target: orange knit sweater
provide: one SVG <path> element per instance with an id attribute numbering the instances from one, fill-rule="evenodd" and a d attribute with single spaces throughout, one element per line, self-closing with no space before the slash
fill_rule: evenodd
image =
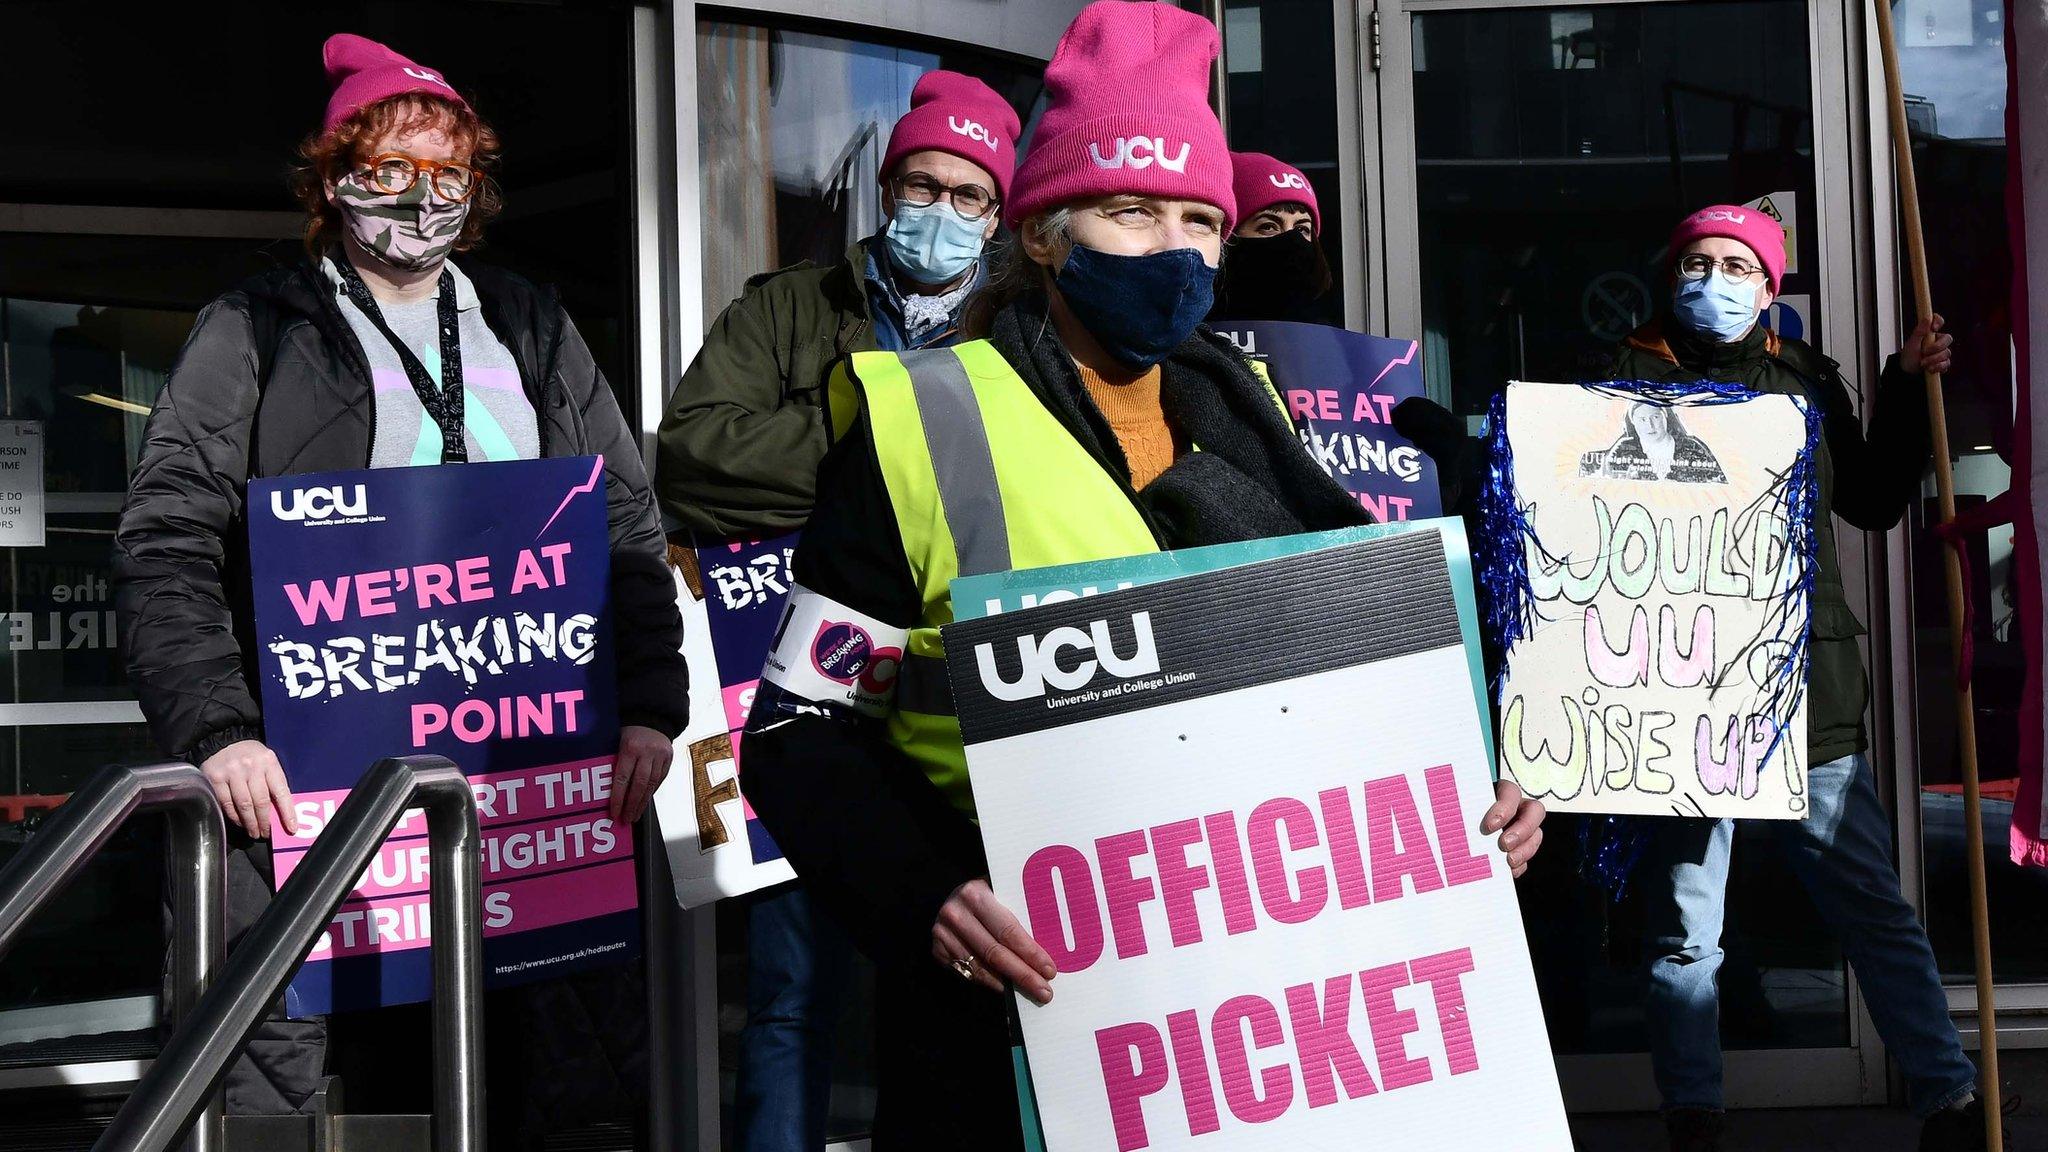
<path id="1" fill-rule="evenodd" d="M 1162 369 L 1156 365 L 1129 381 L 1112 381 L 1082 365 L 1076 364 L 1082 382 L 1116 436 L 1129 466 L 1133 489 L 1142 489 L 1173 463 L 1178 453 L 1179 438 L 1165 417 L 1161 397 Z"/>

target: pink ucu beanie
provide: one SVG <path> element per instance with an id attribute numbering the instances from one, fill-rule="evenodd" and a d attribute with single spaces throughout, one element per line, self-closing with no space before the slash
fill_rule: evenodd
<path id="1" fill-rule="evenodd" d="M 1316 234 L 1320 237 L 1322 230 L 1318 205 L 1313 188 L 1303 172 L 1291 165 L 1263 153 L 1241 152 L 1232 154 L 1236 207 L 1240 219 L 1246 219 L 1267 208 L 1284 203 L 1299 203 L 1307 208 Z"/>
<path id="2" fill-rule="evenodd" d="M 1004 217 L 1014 227 L 1026 218 L 1074 201 L 1110 195 L 1139 194 L 1201 201 L 1222 209 L 1226 234 L 1234 227 L 1237 211 L 1232 188 L 1232 168 L 1224 133 L 1208 101 L 1212 66 L 1221 46 L 1213 23 L 1169 3 L 1135 3 L 1128 0 L 1097 0 L 1082 10 L 1064 33 L 1045 74 L 1048 102 L 1017 175 Z"/>
<path id="3" fill-rule="evenodd" d="M 880 170 L 886 179 L 903 157 L 921 151 L 939 151 L 965 159 L 991 172 L 998 199 L 1006 198 L 1015 166 L 1016 139 L 1022 127 L 1013 108 L 981 80 L 950 71 L 932 71 L 922 76 L 912 90 L 910 111 L 897 121 L 892 131 Z"/>
<path id="4" fill-rule="evenodd" d="M 467 107 L 467 103 L 437 70 L 424 67 L 384 45 L 358 35 L 343 33 L 332 36 L 323 45 L 322 56 L 328 80 L 333 86 L 323 121 L 323 132 L 331 130 L 361 108 L 391 96 L 414 93 L 432 95 Z"/>
<path id="5" fill-rule="evenodd" d="M 1758 209 L 1731 205 L 1713 205 L 1692 214 L 1679 224 L 1672 235 L 1669 248 L 1670 261 L 1674 267 L 1686 247 L 1697 240 L 1712 237 L 1732 239 L 1744 244 L 1756 254 L 1766 273 L 1769 289 L 1775 296 L 1779 291 L 1786 260 L 1783 228 L 1777 220 Z"/>

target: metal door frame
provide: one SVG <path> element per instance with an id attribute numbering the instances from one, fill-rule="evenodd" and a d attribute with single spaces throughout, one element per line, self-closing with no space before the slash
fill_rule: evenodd
<path id="1" fill-rule="evenodd" d="M 1674 3 L 1682 0 L 1581 0 L 1570 5 L 1536 0 L 1338 0 L 1341 43 L 1347 30 L 1356 77 L 1357 139 L 1349 151 L 1363 170 L 1357 175 L 1362 226 L 1346 261 L 1348 290 L 1354 262 L 1371 290 L 1350 320 L 1376 332 L 1419 333 L 1422 327 L 1413 73 L 1412 17 L 1428 12 L 1507 9 L 1579 9 L 1614 3 Z M 1849 0 L 1807 0 L 1814 134 L 1815 201 L 1806 211 L 1817 230 L 1821 285 L 1815 304 L 1835 355 L 1860 368 L 1855 378 L 1875 386 L 1880 309 L 1856 285 L 1873 281 L 1868 117 L 1868 72 L 1847 62 L 1865 60 L 1861 21 L 1850 18 Z M 1883 1103 L 1888 1097 L 1885 1054 L 1853 973 L 1846 968 L 1848 1043 L 1845 1047 L 1730 1051 L 1723 1078 L 1730 1107 L 1755 1108 Z M 1660 1104 L 1645 1054 L 1607 1054 L 1557 1057 L 1568 1108 L 1581 1112 L 1649 1110 Z M 1867 549 L 1859 533 L 1839 545 L 1850 601 L 1867 620 L 1872 600 L 1886 607 L 1882 549 Z M 1893 748 L 1889 707 L 1879 707 L 1873 726 L 1881 774 L 1891 766 L 1881 750 Z M 1918 842 L 1917 806 L 1901 811 L 1900 840 Z M 1876 670 L 1890 667 L 1887 636 L 1875 643 Z"/>

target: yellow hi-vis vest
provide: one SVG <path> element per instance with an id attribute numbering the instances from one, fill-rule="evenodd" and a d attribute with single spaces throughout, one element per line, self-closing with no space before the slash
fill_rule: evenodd
<path id="1" fill-rule="evenodd" d="M 950 583 L 958 577 L 1125 557 L 1159 550 L 1151 529 L 1116 479 L 1081 445 L 991 344 L 978 341 L 947 348 L 853 354 L 832 371 L 827 399 L 835 440 L 844 436 L 860 409 L 867 413 L 878 463 L 921 603 L 919 621 L 910 634 L 886 728 L 888 741 L 916 763 L 958 809 L 973 813 L 960 725 L 954 712 L 939 628 L 954 620 Z"/>

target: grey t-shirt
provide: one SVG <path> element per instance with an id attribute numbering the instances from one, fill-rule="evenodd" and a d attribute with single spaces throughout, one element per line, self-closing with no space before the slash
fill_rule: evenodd
<path id="1" fill-rule="evenodd" d="M 469 279 L 451 262 L 444 266 L 455 281 L 464 392 L 465 439 L 469 461 L 489 461 L 538 458 L 539 448 L 535 414 L 525 394 L 513 356 L 484 322 L 478 297 Z M 336 302 L 369 359 L 375 403 L 370 466 L 377 468 L 437 464 L 441 460 L 442 434 L 415 392 L 390 341 L 343 291 L 341 275 L 330 257 L 321 264 L 336 293 Z M 409 304 L 378 304 L 387 324 L 439 384 L 441 376 L 437 299 L 431 298 Z"/>

